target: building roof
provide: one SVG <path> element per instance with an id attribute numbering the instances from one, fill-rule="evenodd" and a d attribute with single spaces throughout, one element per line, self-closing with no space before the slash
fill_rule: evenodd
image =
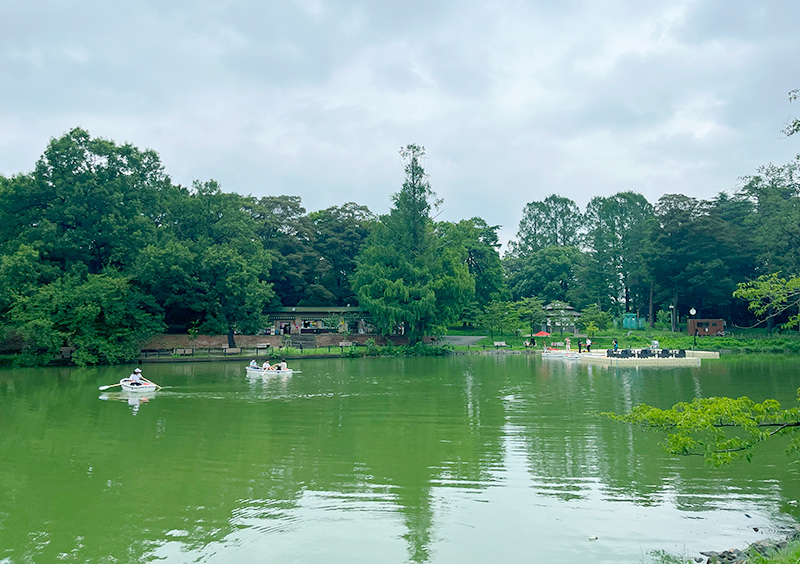
<path id="1" fill-rule="evenodd" d="M 319 313 L 360 313 L 364 310 L 356 306 L 295 306 L 293 307 L 283 307 L 269 308 L 266 313 L 308 314 Z"/>

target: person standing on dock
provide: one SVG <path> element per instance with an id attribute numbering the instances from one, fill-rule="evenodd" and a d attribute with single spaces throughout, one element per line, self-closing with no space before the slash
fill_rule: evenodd
<path id="1" fill-rule="evenodd" d="M 591 352 L 591 346 L 592 342 L 590 338 L 587 338 L 586 343 L 586 348 L 587 352 Z"/>

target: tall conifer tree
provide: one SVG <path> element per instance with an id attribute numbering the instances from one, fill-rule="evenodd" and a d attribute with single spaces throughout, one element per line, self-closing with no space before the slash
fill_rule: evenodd
<path id="1" fill-rule="evenodd" d="M 401 330 L 413 344 L 418 342 L 426 335 L 442 331 L 447 324 L 455 320 L 463 307 L 474 293 L 474 281 L 459 253 L 464 249 L 449 247 L 435 232 L 433 220 L 430 216 L 431 206 L 439 206 L 422 164 L 425 154 L 424 148 L 417 145 L 409 145 L 400 151 L 404 162 L 405 178 L 401 191 L 393 196 L 394 205 L 388 215 L 381 216 L 358 259 L 358 265 L 354 278 L 354 289 L 358 295 L 360 305 L 371 313 L 376 326 L 385 333 Z"/>

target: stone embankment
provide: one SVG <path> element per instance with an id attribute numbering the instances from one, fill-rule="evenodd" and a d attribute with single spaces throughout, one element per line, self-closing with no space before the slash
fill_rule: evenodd
<path id="1" fill-rule="evenodd" d="M 756 554 L 763 557 L 771 555 L 789 545 L 789 543 L 800 540 L 800 532 L 795 532 L 785 539 L 781 540 L 766 539 L 758 541 L 752 544 L 746 550 L 731 549 L 720 552 L 712 551 L 700 552 L 703 556 L 707 557 L 707 560 L 699 557 L 694 559 L 698 562 L 708 564 L 750 564 L 754 561 L 750 558 Z"/>

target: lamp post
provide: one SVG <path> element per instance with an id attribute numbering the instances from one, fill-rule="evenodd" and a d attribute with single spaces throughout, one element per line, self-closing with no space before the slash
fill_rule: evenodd
<path id="1" fill-rule="evenodd" d="M 694 319 L 697 312 L 695 308 L 690 308 L 689 312 L 693 319 Z M 696 347 L 696 344 L 697 328 L 695 323 L 693 338 L 694 340 L 694 347 Z"/>
<path id="2" fill-rule="evenodd" d="M 675 306 L 671 303 L 669 306 L 671 317 L 671 332 L 675 332 Z"/>

